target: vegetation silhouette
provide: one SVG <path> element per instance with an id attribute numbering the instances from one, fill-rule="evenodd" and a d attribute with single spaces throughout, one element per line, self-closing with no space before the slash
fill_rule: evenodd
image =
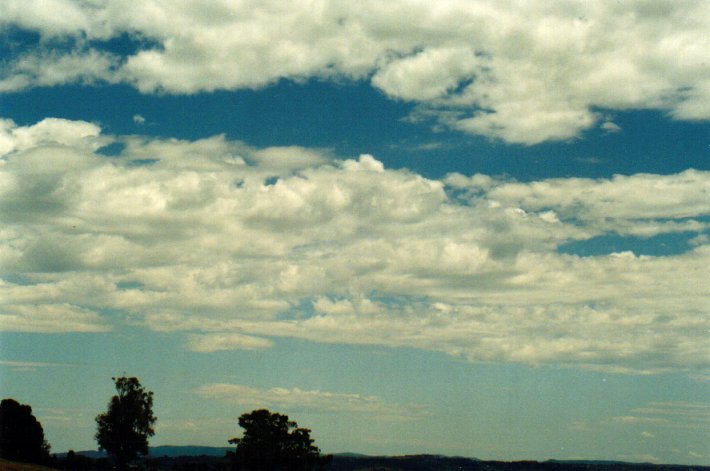
<path id="1" fill-rule="evenodd" d="M 0 458 L 14 461 L 43 464 L 48 463 L 50 446 L 45 439 L 43 429 L 39 421 L 34 417 L 30 406 L 21 404 L 13 399 L 7 398 L 0 403 Z"/>
<path id="2" fill-rule="evenodd" d="M 148 438 L 155 434 L 153 426 L 156 421 L 152 411 L 153 403 L 153 392 L 145 390 L 136 377 L 120 377 L 113 378 L 117 392 L 112 398 L 108 405 L 107 413 L 100 414 L 96 417 L 97 431 L 95 436 L 100 450 L 104 450 L 114 458 L 116 466 L 120 471 L 126 469 L 129 462 L 140 455 L 148 455 Z"/>
<path id="3" fill-rule="evenodd" d="M 154 436 L 153 393 L 146 390 L 135 377 L 112 378 L 118 393 L 110 399 L 107 412 L 96 416 L 97 429 L 96 438 L 99 448 L 112 456 L 112 461 L 96 451 L 70 452 L 49 457 L 50 447 L 44 437 L 42 426 L 33 415 L 30 405 L 23 405 L 12 399 L 4 399 L 0 404 L 0 471 L 53 471 L 45 466 L 68 471 L 101 471 L 126 470 L 130 464 L 132 468 L 153 471 L 315 471 L 592 471 L 710 471 L 708 466 L 637 463 L 606 461 L 482 461 L 474 458 L 452 457 L 436 455 L 372 456 L 347 454 L 323 456 L 311 437 L 309 429 L 299 427 L 285 415 L 262 409 L 242 414 L 238 425 L 244 429 L 243 437 L 228 440 L 237 448 L 233 451 L 223 448 L 185 446 L 181 447 L 162 446 L 152 449 L 149 459 L 148 438 Z M 140 460 L 131 462 L 142 455 Z"/>
<path id="4" fill-rule="evenodd" d="M 298 427 L 296 422 L 289 420 L 288 416 L 263 409 L 241 415 L 239 419 L 239 426 L 245 429 L 242 438 L 231 438 L 228 443 L 237 445 L 236 451 L 228 453 L 234 470 L 245 471 L 307 471 L 323 469 L 330 460 L 331 456 L 321 456 L 319 448 L 314 445 L 314 441 L 310 436 L 310 430 Z"/>

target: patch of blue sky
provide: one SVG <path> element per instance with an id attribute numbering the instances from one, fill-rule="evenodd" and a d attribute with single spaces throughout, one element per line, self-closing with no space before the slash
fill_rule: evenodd
<path id="1" fill-rule="evenodd" d="M 126 57 L 134 55 L 140 51 L 151 50 L 163 50 L 163 46 L 161 42 L 149 38 L 143 35 L 134 32 L 130 34 L 124 32 L 117 36 L 113 36 L 106 40 L 99 40 L 93 39 L 87 42 L 88 46 L 104 52 L 110 53 L 120 57 Z"/>
<path id="2" fill-rule="evenodd" d="M 357 311 L 357 306 L 358 300 L 353 298 L 353 296 L 342 294 L 330 293 L 315 297 L 305 297 L 293 302 L 290 308 L 279 313 L 277 318 L 281 320 L 298 320 L 311 318 L 320 314 L 315 307 L 316 303 L 321 299 L 326 299 L 332 303 L 338 303 L 342 302 L 353 303 L 353 309 Z M 392 293 L 373 292 L 366 293 L 366 298 L 370 301 L 377 303 L 387 309 L 390 314 L 394 314 L 414 305 L 427 303 L 427 298 L 408 295 L 400 295 Z"/>
<path id="3" fill-rule="evenodd" d="M 291 306 L 287 309 L 278 313 L 275 318 L 281 320 L 300 320 L 310 318 L 316 315 L 313 305 L 314 299 L 307 297 L 301 298 L 292 302 Z"/>
<path id="4" fill-rule="evenodd" d="M 124 33 L 105 39 L 87 38 L 85 34 L 44 37 L 35 31 L 22 28 L 16 25 L 11 24 L 0 27 L 0 51 L 5 61 L 11 61 L 21 56 L 26 52 L 37 48 L 41 50 L 50 51 L 54 54 L 67 53 L 78 50 L 94 49 L 103 53 L 107 53 L 119 58 L 125 58 L 145 50 L 163 50 L 162 43 L 135 32 L 129 33 Z"/>
<path id="5" fill-rule="evenodd" d="M 116 284 L 117 289 L 122 290 L 143 290 L 144 284 L 139 281 L 134 281 L 128 280 L 126 281 L 121 281 Z"/>
<path id="6" fill-rule="evenodd" d="M 160 159 L 151 158 L 148 158 L 144 159 L 134 159 L 129 161 L 128 164 L 129 167 L 141 167 L 153 165 L 160 161 L 158 160 Z"/>
<path id="7" fill-rule="evenodd" d="M 272 186 L 276 184 L 278 182 L 279 178 L 278 176 L 272 176 L 265 178 L 263 183 L 265 187 L 266 186 Z"/>
<path id="8" fill-rule="evenodd" d="M 37 32 L 25 30 L 14 25 L 4 25 L 0 30 L 0 55 L 3 63 L 9 62 L 19 54 L 29 49 L 36 47 L 41 42 L 41 35 Z"/>
<path id="9" fill-rule="evenodd" d="M 438 176 L 454 169 L 463 173 L 512 173 L 523 179 L 584 174 L 591 177 L 633 173 L 640 171 L 668 173 L 687 168 L 707 168 L 709 164 L 710 125 L 669 120 L 661 111 L 640 111 L 615 113 L 614 120 L 621 130 L 613 133 L 600 129 L 588 131 L 584 139 L 560 143 L 548 143 L 530 147 L 505 144 L 446 130 L 432 131 L 432 123 L 413 123 L 405 119 L 414 110 L 414 105 L 390 100 L 365 82 L 331 83 L 313 80 L 300 84 L 284 80 L 265 89 L 207 93 L 187 96 L 166 96 L 144 95 L 125 85 L 101 87 L 64 86 L 5 95 L 1 112 L 21 124 L 30 124 L 49 116 L 100 122 L 110 133 L 131 134 L 137 131 L 133 116 L 139 113 L 156 126 L 141 127 L 141 134 L 197 139 L 224 132 L 231 138 L 244 140 L 253 145 L 297 145 L 334 148 L 341 154 L 375 153 L 393 167 L 406 167 Z M 698 139 L 707 134 L 708 140 Z"/>
<path id="10" fill-rule="evenodd" d="M 41 283 L 30 275 L 26 273 L 12 272 L 6 272 L 1 274 L 0 275 L 0 279 L 7 282 L 14 284 L 26 286 L 35 285 Z"/>
<path id="11" fill-rule="evenodd" d="M 650 237 L 623 236 L 616 234 L 605 234 L 585 240 L 579 240 L 567 242 L 558 247 L 557 251 L 561 253 L 583 256 L 598 256 L 624 252 L 632 252 L 636 255 L 663 256 L 679 255 L 694 249 L 693 241 L 699 236 L 698 232 L 679 232 L 673 233 L 660 234 Z"/>
<path id="12" fill-rule="evenodd" d="M 662 111 L 634 111 L 606 113 L 619 129 L 611 132 L 600 127 L 587 131 L 582 138 L 564 142 L 552 142 L 531 146 L 513 145 L 435 127 L 432 122 L 413 122 L 407 118 L 415 108 L 414 104 L 391 100 L 365 82 L 330 83 L 313 79 L 302 84 L 285 80 L 260 90 L 222 91 L 192 95 L 145 95 L 126 85 L 97 87 L 73 85 L 4 94 L 0 113 L 22 125 L 34 124 L 47 116 L 98 122 L 106 133 L 121 135 L 139 134 L 192 140 L 224 133 L 231 139 L 240 140 L 258 147 L 292 145 L 327 148 L 344 157 L 354 157 L 363 153 L 373 154 L 389 168 L 406 168 L 431 178 L 440 178 L 449 173 L 505 175 L 520 181 L 567 177 L 607 178 L 617 174 L 651 173 L 668 174 L 690 169 L 710 169 L 710 126 L 706 123 L 669 120 Z M 138 114 L 146 120 L 142 124 L 133 118 Z"/>
<path id="13" fill-rule="evenodd" d="M 399 294 L 377 291 L 368 292 L 368 299 L 388 307 L 392 308 L 410 306 L 428 302 L 428 298 L 423 296 L 418 296 L 410 294 Z"/>
<path id="14" fill-rule="evenodd" d="M 97 149 L 96 153 L 102 155 L 109 157 L 115 157 L 119 156 L 123 152 L 126 147 L 126 143 L 116 141 Z"/>

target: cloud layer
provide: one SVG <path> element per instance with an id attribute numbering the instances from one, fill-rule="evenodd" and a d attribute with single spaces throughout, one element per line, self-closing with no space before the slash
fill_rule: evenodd
<path id="1" fill-rule="evenodd" d="M 702 0 L 609 2 L 564 1 L 544 6 L 533 2 L 444 0 L 440 1 L 343 2 L 331 0 L 300 2 L 262 1 L 227 2 L 223 1 L 176 2 L 167 0 L 85 2 L 76 0 L 7 0 L 0 5 L 0 27 L 37 32 L 40 36 L 33 48 L 14 50 L 0 78 L 0 92 L 77 82 L 130 83 L 143 92 L 192 93 L 222 89 L 259 88 L 283 79 L 304 80 L 309 78 L 366 80 L 392 98 L 419 103 L 415 118 L 434 118 L 441 124 L 467 132 L 524 144 L 572 138 L 603 120 L 597 110 L 660 109 L 681 120 L 710 119 L 710 63 L 705 59 L 710 45 L 710 6 Z M 126 42 L 123 48 L 110 47 L 110 40 Z M 605 121 L 602 129 L 618 129 L 614 123 Z"/>
<path id="2" fill-rule="evenodd" d="M 184 334 L 186 347 L 197 352 L 268 348 L 282 336 L 322 342 L 412 347 L 442 352 L 475 361 L 498 361 L 540 365 L 549 364 L 636 373 L 682 370 L 704 376 L 710 363 L 707 279 L 710 254 L 706 234 L 710 173 L 692 170 L 672 175 L 641 174 L 602 180 L 560 179 L 523 183 L 478 175 L 453 175 L 435 181 L 407 171 L 387 169 L 371 155 L 342 160 L 311 149 L 285 147 L 258 149 L 218 136 L 195 141 L 167 140 L 103 135 L 95 124 L 50 118 L 25 128 L 5 119 L 0 125 L 0 267 L 1 329 L 28 332 L 102 332 L 127 324 Z M 697 234 L 685 253 L 672 256 L 639 256 L 629 252 L 587 257 L 559 253 L 560 244 L 607 234 L 654 235 L 679 232 Z M 107 157 L 99 150 L 114 141 L 125 145 L 120 155 Z"/>
<path id="3" fill-rule="evenodd" d="M 204 399 L 211 399 L 246 408 L 276 408 L 289 411 L 303 411 L 363 413 L 381 420 L 406 420 L 425 417 L 427 413 L 418 406 L 411 405 L 406 407 L 395 404 L 388 403 L 375 396 L 364 396 L 352 393 L 338 393 L 315 390 L 303 390 L 299 388 L 285 388 L 277 387 L 265 389 L 236 384 L 215 383 L 202 386 L 193 391 Z"/>

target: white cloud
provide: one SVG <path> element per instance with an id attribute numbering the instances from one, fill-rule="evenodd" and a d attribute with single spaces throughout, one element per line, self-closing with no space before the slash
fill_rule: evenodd
<path id="1" fill-rule="evenodd" d="M 521 208 L 527 211 L 551 211 L 562 220 L 582 223 L 588 230 L 643 236 L 650 236 L 666 232 L 701 231 L 708 226 L 697 218 L 707 214 L 707 201 L 710 196 L 710 183 L 705 172 L 690 169 L 678 174 L 668 175 L 639 174 L 628 176 L 617 175 L 610 179 L 595 180 L 579 178 L 553 179 L 528 183 L 502 182 L 488 192 L 488 197 L 500 204 Z M 446 181 L 455 188 L 470 191 L 475 195 L 480 186 L 453 174 Z"/>
<path id="2" fill-rule="evenodd" d="M 35 371 L 40 368 L 51 368 L 71 366 L 71 365 L 59 363 L 47 362 L 24 361 L 4 360 L 0 360 L 0 366 L 8 367 L 15 371 Z"/>
<path id="3" fill-rule="evenodd" d="M 118 59 L 112 55 L 94 50 L 87 51 L 76 51 L 69 54 L 64 54 L 48 52 L 30 53 L 23 56 L 10 67 L 11 73 L 0 80 L 0 92 L 13 92 L 29 87 L 62 85 L 76 82 L 89 84 L 98 81 L 112 82 L 117 80 L 112 71 L 117 65 Z"/>
<path id="4" fill-rule="evenodd" d="M 111 328 L 98 314 L 79 307 L 65 304 L 57 305 L 48 304 L 34 305 L 10 305 L 0 307 L 0 331 L 13 332 L 53 333 L 70 332 L 106 332 Z"/>
<path id="5" fill-rule="evenodd" d="M 276 408 L 288 411 L 298 410 L 305 410 L 318 412 L 361 413 L 371 415 L 379 419 L 396 420 L 424 418 L 427 414 L 421 407 L 412 405 L 403 406 L 386 402 L 377 397 L 350 393 L 338 393 L 315 390 L 303 390 L 299 388 L 286 388 L 276 387 L 265 389 L 236 384 L 215 383 L 197 388 L 194 392 L 203 398 L 216 400 L 241 407 L 264 408 Z"/>
<path id="6" fill-rule="evenodd" d="M 126 146 L 119 155 L 107 158 L 94 151 L 111 140 L 93 124 L 50 119 L 25 128 L 2 120 L 0 143 L 5 152 L 0 161 L 0 245 L 2 329 L 34 332 L 105 331 L 122 322 L 168 332 L 186 332 L 188 349 L 205 352 L 227 349 L 265 348 L 283 336 L 322 342 L 400 346 L 439 351 L 471 360 L 563 365 L 622 373 L 647 374 L 675 370 L 703 376 L 709 364 L 706 279 L 710 250 L 702 234 L 706 229 L 709 172 L 691 170 L 673 175 L 636 175 L 606 179 L 558 179 L 524 183 L 500 180 L 484 175 L 451 175 L 438 182 L 407 171 L 387 169 L 371 155 L 340 161 L 325 151 L 297 148 L 256 149 L 221 136 L 193 141 L 114 137 Z M 629 252 L 588 257 L 561 254 L 556 249 L 563 243 L 612 233 L 651 235 L 680 230 L 697 233 L 686 253 L 670 256 L 639 256 Z"/>
<path id="7" fill-rule="evenodd" d="M 71 0 L 8 0 L 3 2 L 0 8 L 0 24 L 6 25 L 15 24 L 23 28 L 37 30 L 48 36 L 59 36 L 67 34 L 77 34 L 81 31 L 91 27 L 90 12 L 83 9 L 88 5 L 83 5 Z"/>
<path id="8" fill-rule="evenodd" d="M 606 121 L 599 127 L 609 133 L 617 133 L 623 130 L 622 129 L 619 125 L 618 125 L 612 121 Z"/>
<path id="9" fill-rule="evenodd" d="M 190 335 L 188 339 L 188 349 L 198 352 L 213 352 L 223 350 L 257 350 L 271 347 L 274 344 L 270 340 L 262 338 L 244 335 L 236 333 L 228 333 L 224 334 L 218 333 L 210 334 Z"/>
<path id="10" fill-rule="evenodd" d="M 634 415 L 614 417 L 613 422 L 629 425 L 645 424 L 665 428 L 674 428 L 707 430 L 707 428 L 710 423 L 710 403 L 677 401 L 675 402 L 653 402 L 649 403 L 644 407 L 637 408 L 631 411 Z M 640 433 L 645 438 L 653 438 L 655 435 L 647 431 Z"/>
<path id="11" fill-rule="evenodd" d="M 372 79 L 372 84 L 395 97 L 413 101 L 428 101 L 444 97 L 457 87 L 462 80 L 471 78 L 475 72 L 481 67 L 481 60 L 468 48 L 438 48 L 426 49 L 416 54 L 388 64 L 377 72 Z"/>
<path id="12" fill-rule="evenodd" d="M 97 125 L 82 121 L 73 121 L 57 118 L 46 118 L 34 125 L 25 127 L 19 127 L 9 120 L 3 120 L 4 125 L 0 131 L 0 137 L 3 143 L 1 157 L 15 150 L 21 151 L 42 146 L 60 145 L 75 148 L 79 147 L 83 150 L 95 150 L 105 143 L 107 139 L 99 137 L 101 130 Z M 57 164 L 54 158 L 52 165 Z"/>
<path id="13" fill-rule="evenodd" d="M 595 110 L 662 109 L 677 119 L 702 120 L 710 119 L 710 66 L 706 60 L 710 14 L 708 3 L 695 0 L 644 2 L 562 2 L 551 5 L 492 1 L 390 1 L 386 5 L 374 0 L 354 3 L 325 0 L 284 4 L 278 1 L 218 2 L 174 2 L 166 0 L 86 2 L 63 0 L 22 2 L 11 0 L 0 5 L 0 23 L 38 31 L 46 38 L 73 38 L 75 50 L 59 52 L 48 40 L 11 59 L 0 86 L 5 91 L 34 86 L 100 80 L 131 83 L 144 92 L 191 93 L 221 89 L 259 88 L 283 79 L 302 80 L 310 77 L 367 80 L 391 97 L 420 103 L 419 116 L 430 116 L 455 129 L 524 144 L 573 138 L 605 118 Z M 86 46 L 86 39 L 97 40 L 93 45 L 126 33 L 140 39 L 146 46 L 122 58 Z"/>
<path id="14" fill-rule="evenodd" d="M 618 417 L 615 417 L 614 420 L 619 423 L 628 425 L 633 424 L 645 424 L 664 425 L 668 423 L 669 421 L 665 419 L 659 418 L 640 417 L 634 416 L 622 416 Z"/>

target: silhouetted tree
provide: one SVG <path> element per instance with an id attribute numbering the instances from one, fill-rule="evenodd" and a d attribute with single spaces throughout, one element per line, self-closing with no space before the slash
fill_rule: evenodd
<path id="1" fill-rule="evenodd" d="M 12 399 L 3 399 L 0 405 L 0 457 L 9 460 L 23 462 L 46 463 L 49 458 L 49 445 L 45 440 L 42 426 L 33 415 L 30 405 L 23 405 Z"/>
<path id="2" fill-rule="evenodd" d="M 112 397 L 106 413 L 100 414 L 96 417 L 98 431 L 95 436 L 100 450 L 104 450 L 113 456 L 119 469 L 125 469 L 128 462 L 134 459 L 139 455 L 146 455 L 148 451 L 148 438 L 155 434 L 153 426 L 156 420 L 152 412 L 153 400 L 153 393 L 144 389 L 137 378 L 119 377 L 121 378 L 113 378 L 118 394 Z"/>
<path id="3" fill-rule="evenodd" d="M 60 460 L 58 464 L 59 468 L 69 471 L 91 471 L 97 469 L 102 469 L 95 460 L 89 457 L 78 454 L 73 450 L 69 450 L 63 460 Z"/>
<path id="4" fill-rule="evenodd" d="M 309 471 L 323 468 L 331 457 L 321 457 L 319 448 L 313 445 L 314 440 L 310 438 L 310 429 L 298 428 L 296 422 L 289 420 L 288 416 L 262 409 L 243 414 L 239 419 L 239 426 L 245 429 L 242 438 L 232 438 L 228 442 L 237 445 L 236 452 L 230 453 L 235 469 L 243 471 Z"/>

